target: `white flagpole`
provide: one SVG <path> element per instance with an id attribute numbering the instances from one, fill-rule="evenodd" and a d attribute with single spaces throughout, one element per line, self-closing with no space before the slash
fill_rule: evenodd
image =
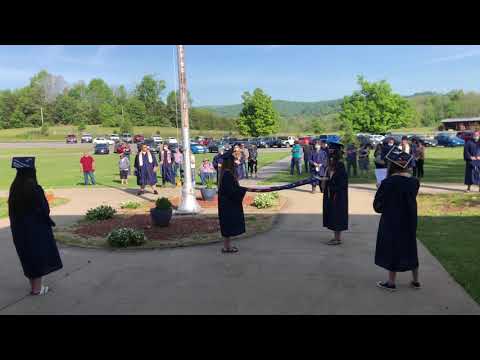
<path id="1" fill-rule="evenodd" d="M 192 174 L 191 163 L 191 155 L 189 131 L 189 114 L 187 92 L 185 69 L 184 50 L 184 45 L 177 45 L 178 69 L 180 100 L 182 131 L 183 155 L 184 177 L 184 182 L 182 190 L 182 198 L 179 206 L 177 212 L 183 214 L 198 214 L 202 209 L 196 200 L 195 190 L 192 184 L 192 179 L 195 175 L 195 173 Z"/>

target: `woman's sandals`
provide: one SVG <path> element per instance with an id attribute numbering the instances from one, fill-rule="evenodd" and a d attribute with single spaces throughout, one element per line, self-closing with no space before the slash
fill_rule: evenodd
<path id="1" fill-rule="evenodd" d="M 238 248 L 237 248 L 233 246 L 229 249 L 222 248 L 222 253 L 236 253 L 238 252 Z"/>
<path id="2" fill-rule="evenodd" d="M 43 296 L 47 294 L 49 290 L 49 287 L 47 286 L 43 286 L 43 284 L 39 292 L 38 293 L 30 292 L 30 295 L 37 296 Z"/>
<path id="3" fill-rule="evenodd" d="M 332 239 L 325 244 L 330 245 L 340 245 L 342 242 L 338 240 L 334 239 Z"/>

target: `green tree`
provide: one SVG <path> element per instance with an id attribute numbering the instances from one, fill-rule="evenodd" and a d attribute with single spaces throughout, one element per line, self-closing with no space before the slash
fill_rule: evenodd
<path id="1" fill-rule="evenodd" d="M 309 127 L 313 133 L 317 135 L 320 134 L 325 131 L 325 128 L 321 120 L 317 118 L 313 118 L 315 119 L 311 119 L 310 123 L 310 127 Z"/>
<path id="2" fill-rule="evenodd" d="M 351 125 L 353 132 L 385 133 L 392 129 L 403 127 L 409 124 L 414 114 L 414 113 L 409 101 L 399 95 L 393 93 L 390 86 L 386 81 L 374 82 L 368 82 L 362 76 L 358 76 L 358 83 L 361 87 L 361 91 L 356 91 L 350 96 L 344 98 L 341 108 L 340 117 L 343 122 L 347 122 Z"/>
<path id="3" fill-rule="evenodd" d="M 276 110 L 274 109 L 271 97 L 264 93 L 262 89 L 254 89 L 253 95 L 246 91 L 242 96 L 243 102 L 243 107 L 237 122 L 237 128 L 241 135 L 246 135 L 256 137 L 269 135 L 277 132 L 279 128 L 279 116 Z"/>
<path id="4" fill-rule="evenodd" d="M 143 102 L 147 113 L 150 115 L 154 115 L 155 111 L 158 107 L 159 103 L 162 102 L 161 95 L 164 90 L 166 86 L 164 80 L 156 80 L 153 75 L 145 75 L 140 83 L 136 87 L 135 91 L 135 95 L 139 100 Z"/>
<path id="5" fill-rule="evenodd" d="M 139 126 L 145 124 L 146 113 L 145 104 L 140 100 L 136 98 L 130 98 L 127 102 L 125 106 L 125 115 L 130 121 L 134 125 Z"/>

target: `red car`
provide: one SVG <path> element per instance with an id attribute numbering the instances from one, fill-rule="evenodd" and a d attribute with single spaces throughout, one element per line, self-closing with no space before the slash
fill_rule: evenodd
<path id="1" fill-rule="evenodd" d="M 124 153 L 126 150 L 130 151 L 130 146 L 128 144 L 124 143 L 116 143 L 114 147 L 114 152 L 120 154 Z"/>
<path id="2" fill-rule="evenodd" d="M 211 142 L 212 144 L 213 139 L 211 138 L 204 138 L 206 139 L 201 139 L 203 140 L 199 141 L 199 145 L 200 144 L 204 146 L 209 146 L 210 144 Z"/>
<path id="3" fill-rule="evenodd" d="M 468 130 L 466 131 L 462 131 L 458 132 L 456 136 L 462 139 L 466 142 L 473 138 L 474 131 Z"/>
<path id="4" fill-rule="evenodd" d="M 303 137 L 299 137 L 298 139 L 298 143 L 301 145 L 309 145 L 311 143 L 312 139 L 313 138 L 309 136 L 305 136 Z"/>
<path id="5" fill-rule="evenodd" d="M 133 142 L 135 143 L 139 143 L 144 141 L 145 139 L 143 135 L 135 135 L 133 138 Z"/>

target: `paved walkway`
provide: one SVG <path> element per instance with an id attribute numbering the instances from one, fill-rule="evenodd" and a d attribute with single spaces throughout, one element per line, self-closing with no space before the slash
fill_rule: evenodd
<path id="1" fill-rule="evenodd" d="M 0 224 L 0 314 L 480 314 L 480 308 L 448 274 L 433 256 L 420 244 L 419 252 L 423 290 L 417 291 L 408 288 L 409 274 L 400 274 L 398 293 L 386 293 L 375 287 L 375 281 L 385 279 L 385 272 L 373 264 L 376 233 L 379 218 L 372 210 L 373 192 L 368 189 L 350 188 L 350 231 L 346 233 L 344 245 L 337 247 L 330 247 L 324 244 L 333 235 L 322 227 L 321 212 L 322 194 L 309 194 L 309 186 L 282 192 L 289 200 L 272 232 L 238 242 L 240 253 L 232 255 L 221 255 L 219 245 L 212 245 L 174 249 L 119 252 L 103 250 L 92 250 L 66 247 L 61 249 L 65 268 L 47 277 L 47 283 L 53 287 L 52 293 L 45 297 L 24 296 L 28 289 L 15 253 L 9 230 Z M 77 189 L 56 191 L 58 195 L 72 197 L 72 202 L 53 210 L 54 219 L 61 225 L 78 218 L 87 209 L 102 202 L 117 204 L 136 196 L 114 189 Z M 265 169 L 261 177 L 280 164 Z"/>

